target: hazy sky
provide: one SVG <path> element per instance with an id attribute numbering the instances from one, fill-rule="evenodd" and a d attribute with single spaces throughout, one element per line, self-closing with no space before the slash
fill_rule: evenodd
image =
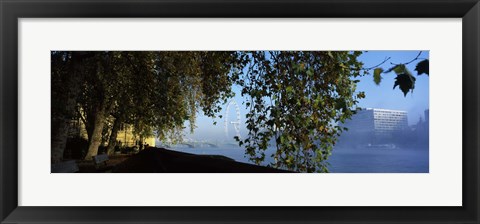
<path id="1" fill-rule="evenodd" d="M 416 71 L 414 71 L 416 64 L 422 60 L 418 60 L 407 65 L 408 68 L 416 78 L 415 89 L 405 97 L 398 87 L 393 90 L 394 78 L 397 76 L 393 73 L 383 74 L 383 78 L 381 84 L 377 86 L 373 81 L 373 77 L 371 75 L 360 78 L 360 81 L 357 86 L 357 91 L 365 91 L 366 97 L 360 101 L 359 106 L 363 108 L 377 108 L 403 110 L 408 112 L 408 119 L 409 125 L 417 123 L 420 117 L 424 118 L 424 111 L 429 108 L 429 77 L 424 74 L 418 77 Z M 393 65 L 390 63 L 404 63 L 412 60 L 418 55 L 419 51 L 370 51 L 363 54 L 360 58 L 366 68 L 380 64 L 387 56 L 392 58 L 381 66 L 385 71 Z M 197 127 L 193 135 L 187 134 L 186 138 L 205 139 L 213 141 L 218 139 L 220 141 L 225 140 L 224 119 L 215 119 L 218 123 L 213 126 L 213 119 L 199 114 L 197 120 Z M 245 105 L 242 105 L 243 100 L 240 94 L 238 86 L 233 88 L 236 93 L 235 99 L 239 106 L 241 114 L 240 118 L 241 122 L 241 134 L 245 136 L 245 116 L 246 112 Z M 232 106 L 228 115 L 230 120 L 235 119 L 235 110 Z M 419 58 L 429 58 L 429 51 L 423 51 Z M 231 139 L 235 132 L 231 124 L 228 131 Z M 221 113 L 225 115 L 225 104 L 224 109 Z"/>

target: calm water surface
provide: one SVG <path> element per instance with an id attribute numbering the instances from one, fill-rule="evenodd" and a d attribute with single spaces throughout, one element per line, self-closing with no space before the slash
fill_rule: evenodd
<path id="1" fill-rule="evenodd" d="M 357 149 L 339 148 L 335 148 L 328 161 L 330 164 L 329 171 L 332 173 L 429 173 L 429 154 L 427 149 L 408 149 L 404 148 L 388 149 L 373 149 L 361 148 Z M 251 163 L 245 156 L 243 148 L 231 146 L 223 147 L 204 147 L 192 148 L 177 146 L 179 147 L 171 147 L 172 150 L 197 154 L 223 155 L 231 158 L 239 162 Z M 273 161 L 273 158 L 266 157 L 267 162 Z M 266 153 L 272 153 L 274 149 L 268 149 Z"/>

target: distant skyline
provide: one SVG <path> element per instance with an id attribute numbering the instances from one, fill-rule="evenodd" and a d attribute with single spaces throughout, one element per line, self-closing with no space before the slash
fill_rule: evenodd
<path id="1" fill-rule="evenodd" d="M 421 60 L 415 61 L 407 65 L 408 70 L 414 75 L 416 79 L 414 93 L 408 93 L 406 98 L 398 88 L 393 89 L 395 73 L 382 74 L 383 79 L 379 86 L 373 82 L 373 69 L 370 73 L 372 74 L 359 78 L 360 82 L 357 85 L 357 91 L 365 91 L 366 98 L 360 100 L 358 106 L 365 108 L 374 108 L 400 110 L 407 111 L 408 115 L 408 125 L 416 124 L 420 118 L 424 119 L 424 111 L 429 109 L 429 77 L 426 75 L 417 76 L 415 69 L 416 64 L 425 58 L 429 58 L 429 51 L 422 51 L 420 56 Z M 389 57 L 392 58 L 380 66 L 385 70 L 393 66 L 391 63 L 399 64 L 408 62 L 415 58 L 418 54 L 420 50 L 413 50 L 411 51 L 370 51 L 366 52 L 359 57 L 359 61 L 363 62 L 365 68 L 372 67 L 382 62 Z M 205 116 L 200 112 L 197 116 L 196 126 L 194 134 L 189 134 L 189 128 L 185 129 L 186 138 L 200 139 L 219 140 L 219 141 L 226 140 L 224 128 L 224 120 L 218 118 L 214 119 Z M 234 86 L 233 89 L 236 95 L 233 99 L 236 101 L 240 109 L 241 117 L 241 123 L 240 127 L 242 136 L 247 134 L 244 123 L 246 119 L 245 115 L 247 112 L 243 103 L 244 99 L 241 96 L 239 87 Z M 229 133 L 230 139 L 235 134 L 233 125 L 229 125 Z M 230 121 L 235 115 L 235 111 L 232 107 L 229 112 Z M 224 105 L 220 114 L 224 117 L 226 105 Z M 213 125 L 214 120 L 217 124 Z"/>

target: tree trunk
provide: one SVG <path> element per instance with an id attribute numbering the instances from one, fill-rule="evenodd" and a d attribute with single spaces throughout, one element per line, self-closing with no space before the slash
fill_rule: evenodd
<path id="1" fill-rule="evenodd" d="M 94 121 L 93 128 L 90 138 L 88 151 L 85 160 L 92 160 L 92 157 L 97 155 L 98 153 L 98 147 L 100 146 L 102 139 L 102 133 L 105 120 L 106 108 L 102 104 L 95 115 Z"/>
<path id="2" fill-rule="evenodd" d="M 51 146 L 52 150 L 51 159 L 51 163 L 57 163 L 62 161 L 64 152 L 66 145 L 69 129 L 69 120 L 64 118 L 52 118 L 51 129 Z"/>
<path id="3" fill-rule="evenodd" d="M 87 114 L 88 114 L 86 120 L 85 127 L 87 134 L 87 139 L 89 143 L 92 141 L 92 137 L 94 129 L 95 119 L 95 112 L 88 111 Z"/>
<path id="4" fill-rule="evenodd" d="M 117 144 L 117 138 L 118 132 L 120 129 L 122 123 L 122 119 L 118 118 L 116 118 L 113 125 L 109 139 L 107 150 L 108 155 L 112 155 L 114 152 L 115 148 Z"/>
<path id="5" fill-rule="evenodd" d="M 109 139 L 108 126 L 108 122 L 105 122 L 105 123 L 102 130 L 102 135 L 101 142 L 100 146 L 103 147 L 105 147 L 108 139 Z M 103 152 L 106 153 L 105 148 Z"/>
<path id="6" fill-rule="evenodd" d="M 79 85 L 82 79 L 81 72 L 77 72 L 81 67 L 80 62 L 84 59 L 93 55 L 91 53 L 73 52 L 71 55 L 70 64 L 68 68 L 67 75 L 62 83 L 66 88 L 66 92 L 62 93 L 65 98 L 58 99 L 59 104 L 64 106 L 65 111 L 59 113 L 55 113 L 52 110 L 51 133 L 51 162 L 53 163 L 60 162 L 63 158 L 64 151 L 66 146 L 67 139 L 70 126 L 69 122 L 73 117 L 76 111 L 77 96 L 81 93 L 81 85 Z"/>
<path id="7" fill-rule="evenodd" d="M 63 160 L 64 152 L 70 128 L 70 122 L 75 112 L 75 108 L 76 102 L 74 97 L 76 93 L 75 90 L 71 90 L 70 94 L 66 101 L 64 105 L 65 113 L 56 114 L 52 113 L 51 130 L 51 162 L 54 163 L 60 162 Z"/>
<path id="8" fill-rule="evenodd" d="M 56 163 L 62 161 L 70 127 L 70 123 L 75 113 L 76 97 L 80 90 L 79 88 L 73 87 L 67 91 L 66 96 L 63 100 L 59 99 L 59 103 L 63 104 L 65 110 L 61 113 L 56 113 L 52 112 L 51 131 L 51 162 Z M 74 77 L 67 80 L 66 85 L 75 86 L 71 83 L 78 81 L 78 77 Z"/>

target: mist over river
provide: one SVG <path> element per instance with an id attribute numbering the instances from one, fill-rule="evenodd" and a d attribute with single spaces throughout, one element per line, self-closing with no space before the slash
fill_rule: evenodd
<path id="1" fill-rule="evenodd" d="M 332 153 L 327 162 L 331 163 L 328 170 L 332 173 L 429 173 L 429 152 L 427 148 L 418 149 L 416 148 L 396 148 L 392 149 L 378 148 L 366 148 L 335 148 Z M 245 155 L 243 148 L 232 146 L 206 147 L 198 147 L 192 148 L 185 146 L 175 146 L 167 148 L 178 151 L 203 155 L 223 155 L 233 159 L 239 162 L 251 163 Z M 273 161 L 273 158 L 269 157 L 274 151 L 273 147 L 266 150 L 266 164 Z"/>

